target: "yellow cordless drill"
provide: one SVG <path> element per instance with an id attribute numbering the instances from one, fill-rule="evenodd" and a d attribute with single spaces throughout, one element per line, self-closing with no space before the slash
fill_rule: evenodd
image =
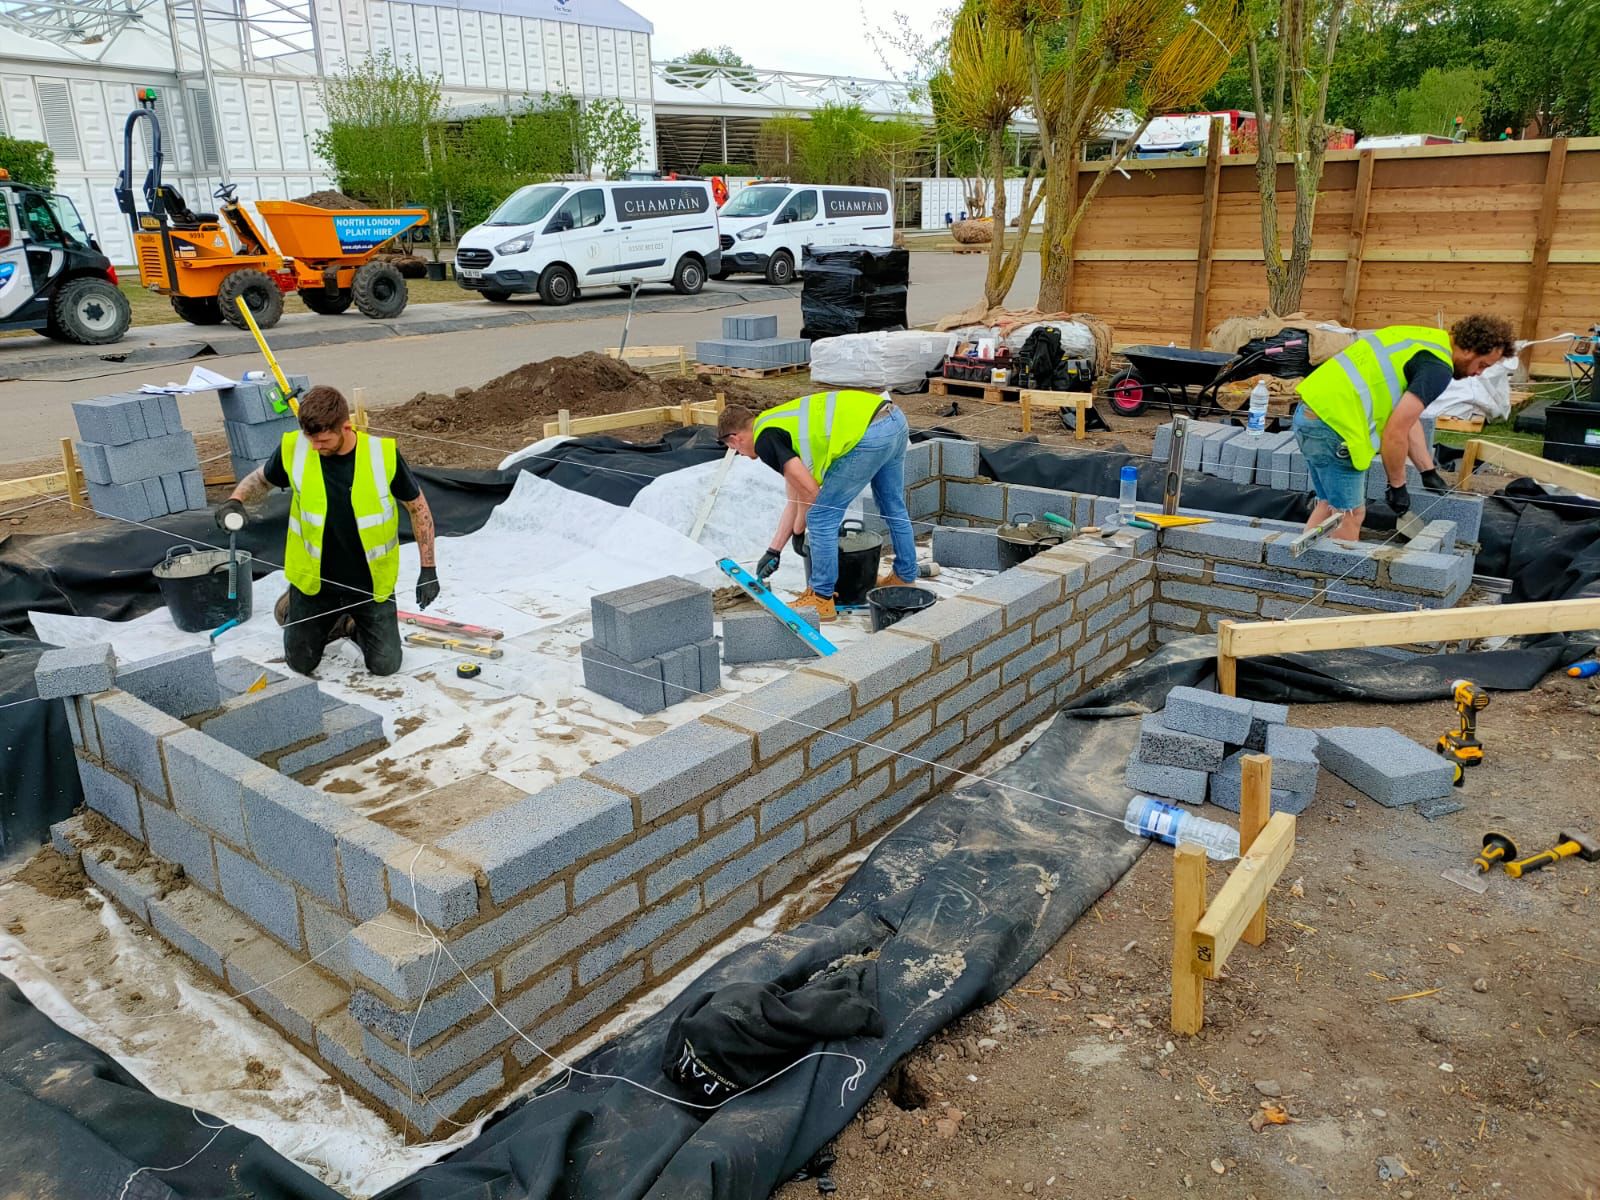
<path id="1" fill-rule="evenodd" d="M 1455 786 L 1462 786 L 1464 768 L 1478 765 L 1483 761 L 1484 751 L 1476 736 L 1477 714 L 1490 704 L 1490 694 L 1469 680 L 1459 679 L 1452 684 L 1452 698 L 1457 712 L 1457 727 L 1441 735 L 1436 746 L 1437 752 L 1455 764 Z"/>

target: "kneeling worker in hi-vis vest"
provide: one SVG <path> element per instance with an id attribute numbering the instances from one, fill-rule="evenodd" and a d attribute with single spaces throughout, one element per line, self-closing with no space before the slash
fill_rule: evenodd
<path id="1" fill-rule="evenodd" d="M 888 526 L 894 554 L 892 571 L 877 580 L 879 586 L 913 583 L 918 576 L 914 537 L 905 497 L 904 459 L 908 444 L 908 423 L 903 413 L 883 394 L 852 389 L 811 395 L 756 413 L 739 406 L 729 406 L 719 415 L 718 440 L 748 458 L 757 458 L 784 476 L 787 497 L 775 534 L 757 568 L 757 576 L 765 581 L 778 568 L 784 543 L 793 538 L 797 550 L 803 542 L 809 556 L 809 585 L 793 606 L 813 609 L 824 623 L 837 620 L 834 596 L 838 574 L 838 538 L 840 525 L 851 502 L 869 486 L 879 513 Z"/>
<path id="2" fill-rule="evenodd" d="M 1453 380 L 1475 376 L 1516 350 L 1514 332 L 1508 319 L 1479 313 L 1461 319 L 1449 331 L 1425 326 L 1390 326 L 1362 333 L 1348 349 L 1321 364 L 1296 387 L 1301 401 L 1292 423 L 1316 499 L 1307 527 L 1308 531 L 1336 512 L 1345 516 L 1330 536 L 1356 541 L 1365 514 L 1366 474 L 1374 458 L 1380 458 L 1387 478 L 1386 503 L 1398 518 L 1411 509 L 1405 474 L 1410 442 L 1423 411 Z"/>
<path id="3" fill-rule="evenodd" d="M 399 574 L 398 503 L 408 511 L 421 565 L 415 592 L 418 608 L 425 609 L 439 596 L 433 519 L 420 487 L 392 441 L 354 430 L 345 396 L 330 386 L 309 388 L 299 402 L 299 431 L 287 433 L 271 459 L 240 482 L 229 499 L 216 509 L 216 523 L 226 530 L 230 517 L 245 518 L 245 504 L 265 497 L 273 487 L 292 489 L 284 563 L 289 586 L 274 612 L 283 627 L 286 662 L 296 673 L 309 674 L 317 667 L 329 642 L 350 637 L 362 651 L 368 672 L 389 676 L 401 668 L 402 648 L 394 596 Z"/>

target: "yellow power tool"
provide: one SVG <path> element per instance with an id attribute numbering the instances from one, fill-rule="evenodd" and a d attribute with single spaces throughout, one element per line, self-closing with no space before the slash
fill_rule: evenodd
<path id="1" fill-rule="evenodd" d="M 1459 679 L 1452 684 L 1452 698 L 1457 712 L 1457 727 L 1441 735 L 1436 745 L 1437 752 L 1455 765 L 1455 786 L 1462 786 L 1464 769 L 1481 764 L 1484 757 L 1483 746 L 1476 737 L 1477 713 L 1487 708 L 1490 702 L 1490 694 L 1469 680 Z"/>

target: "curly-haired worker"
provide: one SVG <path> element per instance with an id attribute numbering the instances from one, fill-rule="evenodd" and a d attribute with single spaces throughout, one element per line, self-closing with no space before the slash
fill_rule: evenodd
<path id="1" fill-rule="evenodd" d="M 1317 499 L 1306 528 L 1310 529 L 1336 512 L 1345 516 L 1330 536 L 1356 541 L 1365 515 L 1366 473 L 1374 458 L 1380 458 L 1387 478 L 1386 502 L 1397 517 L 1410 510 L 1410 496 L 1406 486 L 1406 466 L 1411 435 L 1425 407 L 1440 395 L 1452 380 L 1475 376 L 1517 350 L 1511 321 L 1495 315 L 1475 314 L 1463 318 L 1448 330 L 1424 326 L 1390 326 L 1362 333 L 1348 349 L 1321 364 L 1297 386 L 1301 401 L 1292 424 Z"/>

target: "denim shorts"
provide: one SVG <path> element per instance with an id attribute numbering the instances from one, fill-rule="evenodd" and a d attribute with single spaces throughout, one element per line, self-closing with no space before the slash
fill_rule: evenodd
<path id="1" fill-rule="evenodd" d="M 1366 476 L 1353 466 L 1344 440 L 1338 433 L 1311 414 L 1302 403 L 1296 410 L 1292 425 L 1316 497 L 1338 511 L 1347 512 L 1365 507 Z"/>

